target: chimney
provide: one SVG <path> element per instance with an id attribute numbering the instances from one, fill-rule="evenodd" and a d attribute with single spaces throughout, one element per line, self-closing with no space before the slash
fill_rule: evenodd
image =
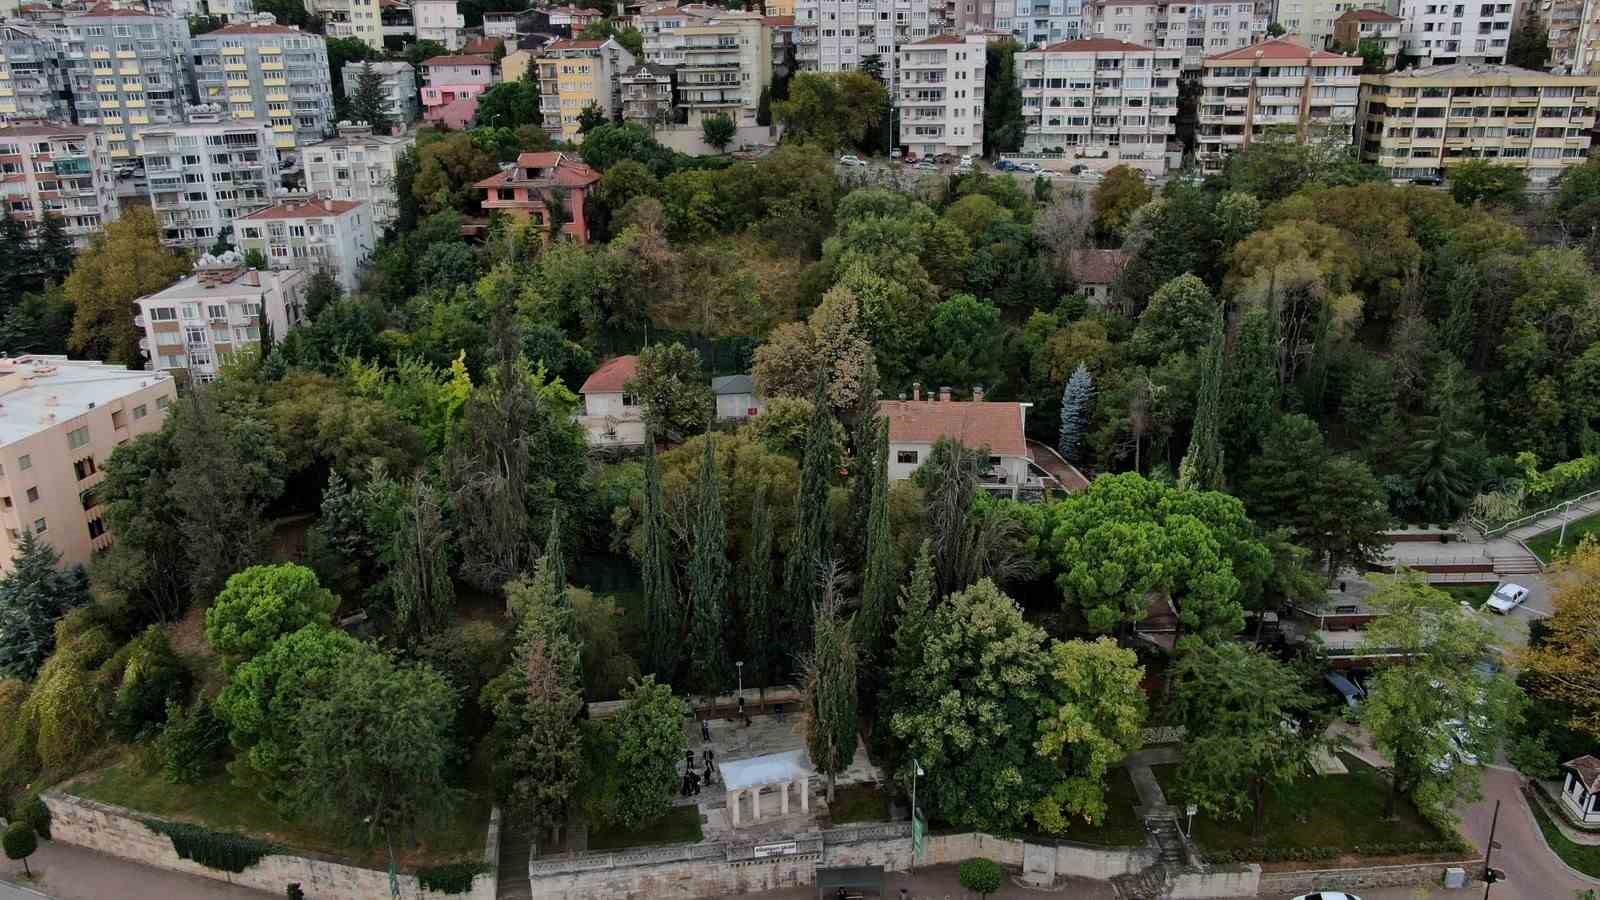
<path id="1" fill-rule="evenodd" d="M 984 399 L 984 387 L 981 385 L 975 385 L 972 390 L 972 400 L 975 402 L 982 402 Z"/>
<path id="2" fill-rule="evenodd" d="M 323 204 L 324 210 L 328 212 L 333 212 L 333 206 L 331 198 L 323 198 Z"/>
<path id="3" fill-rule="evenodd" d="M 951 402 L 951 388 L 948 386 L 941 386 L 939 389 L 939 402 Z"/>
<path id="4" fill-rule="evenodd" d="M 913 401 L 921 401 L 922 397 L 921 382 L 914 382 L 912 386 L 912 397 Z"/>

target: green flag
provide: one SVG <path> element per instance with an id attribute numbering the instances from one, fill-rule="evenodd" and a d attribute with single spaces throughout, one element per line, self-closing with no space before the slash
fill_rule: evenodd
<path id="1" fill-rule="evenodd" d="M 919 811 L 913 811 L 912 828 L 913 854 L 915 859 L 920 857 L 923 852 L 926 827 Z"/>

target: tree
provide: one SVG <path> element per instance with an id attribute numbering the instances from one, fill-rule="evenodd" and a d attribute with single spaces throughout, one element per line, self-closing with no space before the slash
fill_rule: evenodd
<path id="1" fill-rule="evenodd" d="M 1058 440 L 1058 448 L 1067 462 L 1082 463 L 1086 455 L 1086 438 L 1090 427 L 1094 398 L 1094 381 L 1086 365 L 1080 362 L 1063 389 L 1061 405 L 1061 422 Z"/>
<path id="2" fill-rule="evenodd" d="M 539 107 L 539 87 L 537 81 L 525 80 L 505 81 L 491 87 L 478 96 L 479 104 L 475 113 L 475 124 L 481 127 L 489 127 L 514 129 L 526 126 L 536 126 L 542 124 L 542 113 Z M 529 65 L 529 72 L 536 72 L 536 66 Z"/>
<path id="3" fill-rule="evenodd" d="M 1471 206 L 1481 201 L 1489 205 L 1517 208 L 1525 205 L 1528 180 L 1525 169 L 1484 159 L 1469 159 L 1446 169 L 1452 197 L 1462 206 Z"/>
<path id="4" fill-rule="evenodd" d="M 162 246 L 154 213 L 143 207 L 135 207 L 93 235 L 88 248 L 79 256 L 64 284 L 66 297 L 75 309 L 69 346 L 73 352 L 87 358 L 132 364 L 140 358 L 137 345 L 139 335 L 133 325 L 134 300 L 163 288 L 189 272 L 185 257 Z"/>
<path id="5" fill-rule="evenodd" d="M 1119 165 L 1109 170 L 1095 188 L 1092 201 L 1096 230 L 1103 240 L 1115 242 L 1120 240 L 1134 212 L 1151 200 L 1153 192 L 1140 169 L 1126 165 Z"/>
<path id="6" fill-rule="evenodd" d="M 853 291 L 841 285 L 830 290 L 804 323 L 786 323 L 775 328 L 754 354 L 752 376 L 764 395 L 813 397 L 820 383 L 825 389 L 823 405 L 836 410 L 850 409 L 857 401 L 869 367 L 874 366 L 873 348 L 862 323 L 862 303 Z"/>
<path id="7" fill-rule="evenodd" d="M 598 724 L 606 731 L 608 756 L 604 760 L 603 773 L 591 773 L 605 782 L 599 793 L 602 819 L 619 828 L 632 831 L 651 825 L 669 810 L 680 781 L 678 766 L 688 746 L 682 719 L 689 713 L 682 701 L 673 695 L 670 687 L 647 676 L 624 691 L 623 703 L 615 716 Z"/>
<path id="8" fill-rule="evenodd" d="M 881 54 L 871 53 L 862 56 L 857 65 L 857 70 L 871 77 L 883 84 L 884 63 Z"/>
<path id="9" fill-rule="evenodd" d="M 1158 364 L 1166 358 L 1182 353 L 1195 354 L 1208 345 L 1214 330 L 1214 321 L 1221 307 L 1204 281 L 1195 275 L 1185 273 L 1162 284 L 1150 298 L 1149 303 L 1140 314 L 1138 323 L 1130 340 L 1129 349 L 1133 354 L 1151 364 Z"/>
<path id="10" fill-rule="evenodd" d="M 417 146 L 417 168 L 411 191 L 421 213 L 428 214 L 448 209 L 466 212 L 476 210 L 482 192 L 472 187 L 475 183 L 497 172 L 498 167 L 494 156 L 479 147 L 470 134 L 454 133 L 435 138 Z"/>
<path id="11" fill-rule="evenodd" d="M 756 687 L 765 688 L 771 684 L 782 656 L 777 647 L 774 617 L 783 607 L 773 603 L 774 578 L 773 567 L 773 525 L 767 499 L 767 491 L 764 486 L 756 489 L 751 516 L 750 539 L 743 569 L 744 594 L 741 605 L 744 639 L 752 682 Z"/>
<path id="12" fill-rule="evenodd" d="M 0 349 L 12 354 L 31 353 L 66 354 L 74 311 L 62 287 L 58 285 L 42 293 L 25 293 L 15 305 L 0 306 L 6 310 L 0 316 Z"/>
<path id="13" fill-rule="evenodd" d="M 1363 61 L 1361 68 L 1362 74 L 1380 74 L 1387 71 L 1389 58 L 1384 46 L 1383 40 L 1378 38 L 1362 38 L 1355 49 Z"/>
<path id="14" fill-rule="evenodd" d="M 333 96 L 337 113 L 348 111 L 350 98 L 345 95 L 343 74 L 346 64 L 381 59 L 382 53 L 359 37 L 325 38 L 329 70 L 332 77 Z M 289 13 L 292 19 L 307 19 L 304 8 L 296 10 L 282 10 Z M 273 5 L 280 8 L 298 5 L 291 0 L 271 0 Z M 421 73 L 420 59 L 413 63 L 413 70 Z M 291 24 L 291 19 L 278 18 L 279 24 Z M 276 14 L 281 9 L 273 9 Z"/>
<path id="15" fill-rule="evenodd" d="M 773 113 L 792 141 L 816 144 L 831 153 L 843 147 L 859 145 L 869 141 L 880 122 L 880 114 L 887 97 L 886 88 L 869 75 L 858 71 L 839 72 L 800 72 L 790 80 L 788 98 L 773 103 Z"/>
<path id="16" fill-rule="evenodd" d="M 253 566 L 229 577 L 223 590 L 206 613 L 206 636 L 212 647 L 233 665 L 248 661 L 266 650 L 280 637 L 310 625 L 329 625 L 339 602 L 338 598 L 319 584 L 315 573 L 303 566 L 285 563 Z"/>
<path id="17" fill-rule="evenodd" d="M 968 448 L 947 438 L 939 438 L 920 468 L 914 474 L 914 481 L 924 489 L 924 508 L 934 555 L 937 588 L 942 594 L 960 590 L 987 576 L 1003 583 L 1033 575 L 1033 554 L 1024 552 L 1027 538 L 1023 524 L 988 498 L 980 496 L 979 482 L 989 456 L 987 448 Z"/>
<path id="18" fill-rule="evenodd" d="M 690 682 L 704 694 L 714 696 L 724 688 L 728 680 L 728 662 L 723 641 L 723 616 L 727 592 L 726 521 L 721 498 L 719 469 L 716 462 L 714 440 L 708 435 L 705 441 L 703 460 L 698 480 L 699 500 L 693 527 L 693 556 L 690 563 L 689 578 L 691 620 Z"/>
<path id="19" fill-rule="evenodd" d="M 1565 703 L 1572 713 L 1571 725 L 1591 735 L 1600 735 L 1600 649 L 1592 639 L 1600 622 L 1600 541 L 1585 540 L 1559 563 L 1555 575 L 1552 597 L 1554 613 L 1542 622 L 1543 638 L 1516 655 L 1517 663 L 1537 678 L 1534 689 L 1536 694 Z"/>
<path id="20" fill-rule="evenodd" d="M 625 390 L 638 399 L 647 428 L 664 439 L 676 441 L 704 430 L 710 422 L 714 401 L 708 382 L 704 376 L 699 353 L 676 342 L 670 344 L 654 344 L 640 351 L 636 373 L 625 385 Z"/>
<path id="21" fill-rule="evenodd" d="M 984 155 L 991 157 L 1020 149 L 1025 131 L 1020 81 L 1015 77 L 1015 55 L 1022 47 L 1014 40 L 1008 38 L 986 44 L 985 98 L 983 127 L 984 135 Z"/>
<path id="22" fill-rule="evenodd" d="M 1033 818 L 1046 832 L 1063 832 L 1072 816 L 1090 822 L 1103 821 L 1108 812 L 1105 798 L 1106 772 L 1143 744 L 1143 727 L 1148 712 L 1145 696 L 1140 684 L 1145 672 L 1133 650 L 1119 647 L 1110 637 L 1089 642 L 1078 640 L 1054 643 L 1049 647 L 1048 680 L 1039 728 L 1038 753 L 1055 762 L 1060 774 L 1032 811 Z"/>
<path id="23" fill-rule="evenodd" d="M 824 568 L 832 558 L 831 517 L 828 510 L 828 495 L 831 477 L 837 466 L 832 438 L 832 415 L 825 412 L 823 388 L 819 384 L 815 401 L 818 413 L 812 420 L 802 456 L 800 489 L 797 501 L 797 524 L 795 538 L 787 553 L 784 586 L 786 609 L 782 618 L 793 645 L 803 648 L 810 645 L 811 618 L 820 597 L 819 580 Z"/>
<path id="24" fill-rule="evenodd" d="M 579 112 L 578 121 L 578 133 L 584 135 L 606 124 L 607 120 L 597 103 L 592 102 Z"/>
<path id="25" fill-rule="evenodd" d="M 378 589 L 386 594 L 400 629 L 412 640 L 423 638 L 449 625 L 455 599 L 454 588 L 450 575 L 450 534 L 444 519 L 445 496 L 428 477 L 420 473 L 402 483 L 385 478 L 375 479 L 367 489 L 378 502 L 372 504 L 372 531 L 381 537 L 377 558 L 384 575 Z"/>
<path id="26" fill-rule="evenodd" d="M 647 622 L 644 670 L 666 682 L 675 676 L 682 657 L 681 623 L 672 567 L 673 554 L 662 489 L 659 463 L 655 449 L 655 435 L 647 430 L 645 472 L 642 510 L 640 563 Z"/>
<path id="27" fill-rule="evenodd" d="M 366 122 L 376 134 L 388 134 L 390 125 L 388 114 L 385 108 L 384 86 L 382 74 L 373 69 L 370 60 L 363 62 L 358 74 L 355 91 L 349 98 L 349 106 L 352 117 L 357 121 Z"/>
<path id="28" fill-rule="evenodd" d="M 32 879 L 31 871 L 26 860 L 37 850 L 37 836 L 31 824 L 20 820 L 11 824 L 3 834 L 3 849 L 8 859 L 23 861 L 26 876 Z"/>
<path id="29" fill-rule="evenodd" d="M 1407 572 L 1382 579 L 1379 589 L 1365 600 L 1378 613 L 1365 632 L 1364 647 L 1380 653 L 1378 670 L 1367 682 L 1367 696 L 1360 710 L 1362 723 L 1372 731 L 1377 747 L 1393 764 L 1386 814 L 1396 816 L 1399 795 L 1408 794 L 1425 813 L 1448 817 L 1459 802 L 1476 798 L 1480 773 L 1476 766 L 1456 763 L 1456 744 L 1481 759 L 1492 759 L 1499 740 L 1514 722 L 1519 691 L 1506 674 L 1482 675 L 1472 667 L 1490 651 L 1496 636 L 1480 619 L 1463 609 L 1452 596 L 1428 585 L 1421 574 Z"/>
<path id="30" fill-rule="evenodd" d="M 857 648 L 850 635 L 851 623 L 840 615 L 840 577 L 835 563 L 826 574 L 815 613 L 812 650 L 803 660 L 807 747 L 812 764 L 827 777 L 827 800 L 833 802 L 836 776 L 852 765 L 858 741 Z"/>
<path id="31" fill-rule="evenodd" d="M 86 576 L 81 565 L 60 569 L 60 555 L 53 546 L 37 537 L 30 528 L 25 528 L 17 547 L 11 570 L 0 578 L 0 677 L 30 681 L 55 648 L 57 622 L 70 611 L 90 602 Z"/>
<path id="32" fill-rule="evenodd" d="M 1537 9 L 1529 9 L 1523 16 L 1522 24 L 1511 34 L 1505 60 L 1508 65 L 1537 70 L 1542 69 L 1550 62 L 1549 33 L 1546 24 Z"/>
<path id="33" fill-rule="evenodd" d="M 958 881 L 964 889 L 977 892 L 984 898 L 1000 889 L 1003 882 L 1003 870 L 999 864 L 986 858 L 974 858 L 962 862 L 958 871 Z"/>
<path id="34" fill-rule="evenodd" d="M 1213 816 L 1230 820 L 1250 815 L 1252 836 L 1261 837 L 1268 792 L 1283 789 L 1310 772 L 1322 725 L 1312 714 L 1318 700 L 1307 691 L 1301 675 L 1289 666 L 1254 648 L 1232 642 L 1208 646 L 1182 657 L 1173 672 L 1169 721 L 1187 728 L 1184 757 L 1179 776 L 1179 796 Z"/>
<path id="35" fill-rule="evenodd" d="M 732 118 L 725 114 L 721 113 L 706 117 L 702 121 L 702 136 L 704 141 L 720 153 L 726 152 L 727 146 L 733 141 L 737 131 L 737 127 Z"/>
<path id="36" fill-rule="evenodd" d="M 1190 444 L 1180 465 L 1177 484 L 1181 490 L 1220 490 L 1223 482 L 1223 448 L 1220 433 L 1222 415 L 1221 396 L 1225 373 L 1225 339 L 1223 314 L 1220 308 L 1213 313 L 1210 345 L 1203 360 L 1197 410 L 1194 417 Z"/>
<path id="37" fill-rule="evenodd" d="M 871 455 L 862 458 L 857 477 L 868 480 L 868 509 L 866 525 L 866 543 L 859 610 L 852 619 L 854 643 L 863 657 L 873 664 L 881 663 L 883 641 L 895 598 L 898 579 L 896 552 L 891 539 L 888 500 L 888 420 L 873 418 L 871 430 L 874 437 Z"/>

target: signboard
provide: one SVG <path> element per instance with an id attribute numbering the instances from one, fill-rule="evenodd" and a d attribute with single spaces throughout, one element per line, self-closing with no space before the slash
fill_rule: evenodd
<path id="1" fill-rule="evenodd" d="M 797 841 L 790 841 L 760 845 L 756 845 L 753 849 L 754 858 L 759 859 L 780 856 L 795 855 L 798 851 Z"/>
<path id="2" fill-rule="evenodd" d="M 1192 817 L 1196 815 L 1198 811 L 1197 805 L 1189 804 L 1186 808 L 1186 812 L 1189 817 Z"/>

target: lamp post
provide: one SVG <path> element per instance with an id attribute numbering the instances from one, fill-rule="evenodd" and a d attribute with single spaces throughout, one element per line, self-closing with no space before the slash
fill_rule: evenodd
<path id="1" fill-rule="evenodd" d="M 743 709 L 742 684 L 742 670 L 745 663 L 741 660 L 736 662 L 736 666 L 738 674 L 738 694 L 736 700 L 736 705 L 738 710 L 742 715 Z"/>

